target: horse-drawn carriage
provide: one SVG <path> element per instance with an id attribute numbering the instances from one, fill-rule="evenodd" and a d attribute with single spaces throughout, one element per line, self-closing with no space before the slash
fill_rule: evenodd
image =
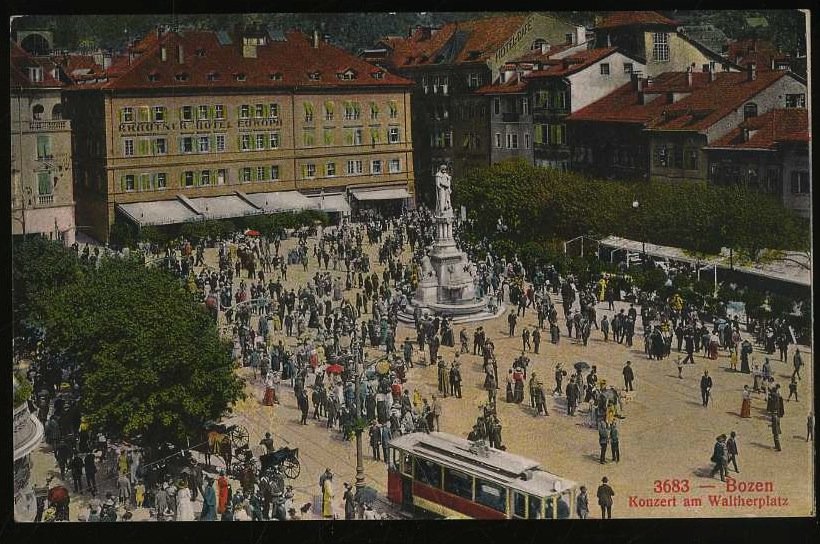
<path id="1" fill-rule="evenodd" d="M 298 457 L 298 448 L 292 448 L 284 447 L 272 452 L 260 455 L 261 474 L 264 475 L 272 473 L 280 472 L 290 479 L 295 479 L 299 476 L 301 469 Z"/>
<path id="2" fill-rule="evenodd" d="M 199 441 L 200 445 L 196 449 L 202 452 L 205 456 L 205 460 L 206 464 L 210 464 L 210 459 L 211 455 L 216 455 L 220 457 L 224 460 L 226 469 L 230 470 L 231 461 L 235 454 L 248 447 L 249 441 L 249 434 L 246 428 L 239 424 L 226 422 L 220 423 L 208 421 L 203 424 L 203 439 Z"/>

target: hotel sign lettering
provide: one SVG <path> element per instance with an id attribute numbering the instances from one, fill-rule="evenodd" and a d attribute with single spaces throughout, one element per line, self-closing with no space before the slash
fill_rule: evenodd
<path id="1" fill-rule="evenodd" d="M 496 52 L 495 59 L 497 62 L 501 59 L 520 42 L 523 37 L 530 33 L 532 29 L 532 21 L 528 20 L 500 49 Z"/>
<path id="2" fill-rule="evenodd" d="M 143 122 L 121 123 L 118 130 L 122 133 L 159 133 L 173 131 L 178 129 L 182 131 L 225 129 L 230 128 L 230 123 L 225 120 L 194 120 L 190 121 L 180 121 L 179 123 L 153 122 Z"/>

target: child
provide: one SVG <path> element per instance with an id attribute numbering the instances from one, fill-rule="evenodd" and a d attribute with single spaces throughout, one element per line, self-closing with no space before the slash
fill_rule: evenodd
<path id="1" fill-rule="evenodd" d="M 143 506 L 145 494 L 145 486 L 141 479 L 139 480 L 135 487 L 135 497 L 136 505 L 139 509 Z"/>
<path id="2" fill-rule="evenodd" d="M 682 379 L 682 373 L 683 365 L 682 361 L 683 359 L 679 356 L 678 355 L 676 362 L 678 371 L 678 375 L 679 379 Z"/>
<path id="3" fill-rule="evenodd" d="M 730 348 L 730 367 L 733 371 L 737 372 L 738 356 L 738 351 L 739 350 Z"/>

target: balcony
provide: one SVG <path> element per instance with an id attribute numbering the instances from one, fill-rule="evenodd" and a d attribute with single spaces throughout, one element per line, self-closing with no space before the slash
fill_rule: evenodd
<path id="1" fill-rule="evenodd" d="M 68 121 L 64 120 L 34 120 L 29 122 L 29 131 L 47 131 L 62 130 L 66 129 Z"/>
<path id="2" fill-rule="evenodd" d="M 49 194 L 47 195 L 38 195 L 37 200 L 37 204 L 43 206 L 52 205 L 54 202 L 54 196 L 53 194 Z"/>
<path id="3" fill-rule="evenodd" d="M 504 112 L 506 113 L 502 113 L 502 122 L 507 122 L 512 123 L 519 122 L 520 114 L 516 113 L 510 113 Z"/>

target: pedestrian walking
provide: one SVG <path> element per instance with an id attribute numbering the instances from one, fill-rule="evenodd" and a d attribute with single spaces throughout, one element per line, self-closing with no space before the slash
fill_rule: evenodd
<path id="1" fill-rule="evenodd" d="M 615 492 L 608 483 L 608 478 L 603 476 L 602 482 L 599 486 L 596 494 L 598 499 L 598 503 L 601 508 L 602 515 L 602 519 L 611 519 L 612 515 L 613 497 L 615 496 Z"/>
<path id="2" fill-rule="evenodd" d="M 344 484 L 345 491 L 343 495 L 345 514 L 345 520 L 351 520 L 355 519 L 355 507 L 354 494 L 352 486 L 346 481 Z"/>
<path id="3" fill-rule="evenodd" d="M 796 402 L 799 402 L 797 391 L 798 385 L 796 376 L 792 374 L 791 380 L 789 384 L 789 395 L 787 401 L 791 400 L 792 396 L 794 396 Z"/>
<path id="4" fill-rule="evenodd" d="M 796 348 L 795 352 L 793 356 L 793 364 L 794 370 L 792 378 L 796 376 L 798 380 L 802 379 L 800 375 L 800 369 L 802 368 L 803 364 L 801 353 L 799 348 Z"/>
<path id="5" fill-rule="evenodd" d="M 719 473 L 721 481 L 725 481 L 727 473 L 726 469 L 728 457 L 726 445 L 726 434 L 721 434 L 716 439 L 711 460 L 715 464 L 710 474 L 713 479 L 715 474 Z"/>
<path id="6" fill-rule="evenodd" d="M 737 462 L 738 449 L 737 444 L 735 431 L 731 431 L 728 439 L 726 443 L 727 454 L 728 458 L 727 467 L 728 469 L 728 463 L 731 463 L 736 473 L 739 473 Z"/>
<path id="7" fill-rule="evenodd" d="M 704 407 L 708 407 L 708 403 L 711 395 L 711 391 L 713 384 L 712 378 L 708 375 L 708 370 L 704 370 L 704 373 L 701 379 L 700 386 L 702 398 L 702 402 Z"/>
<path id="8" fill-rule="evenodd" d="M 599 461 L 601 465 L 606 463 L 606 453 L 609 442 L 610 436 L 608 425 L 604 419 L 601 419 L 598 423 L 599 440 L 600 450 L 600 457 Z"/>
<path id="9" fill-rule="evenodd" d="M 619 432 L 617 422 L 613 420 L 610 426 L 610 439 L 612 458 L 613 462 L 620 462 L 619 439 Z"/>
<path id="10" fill-rule="evenodd" d="M 633 383 L 634 379 L 634 374 L 633 370 L 631 366 L 631 361 L 627 361 L 625 366 L 623 369 L 623 373 L 626 391 L 634 391 Z"/>
<path id="11" fill-rule="evenodd" d="M 587 519 L 589 512 L 589 498 L 586 486 L 581 486 L 580 491 L 576 499 L 576 513 L 580 519 Z"/>
<path id="12" fill-rule="evenodd" d="M 809 412 L 807 416 L 807 430 L 806 439 L 807 443 L 810 439 L 813 439 L 814 429 L 814 417 L 812 412 Z"/>
<path id="13" fill-rule="evenodd" d="M 84 464 L 83 460 L 78 453 L 75 453 L 70 462 L 70 466 L 74 489 L 74 493 L 83 493 L 82 479 Z"/>
<path id="14" fill-rule="evenodd" d="M 774 412 L 771 416 L 771 426 L 774 444 L 774 449 L 777 451 L 781 451 L 780 438 L 782 432 L 780 422 L 780 417 Z"/>

